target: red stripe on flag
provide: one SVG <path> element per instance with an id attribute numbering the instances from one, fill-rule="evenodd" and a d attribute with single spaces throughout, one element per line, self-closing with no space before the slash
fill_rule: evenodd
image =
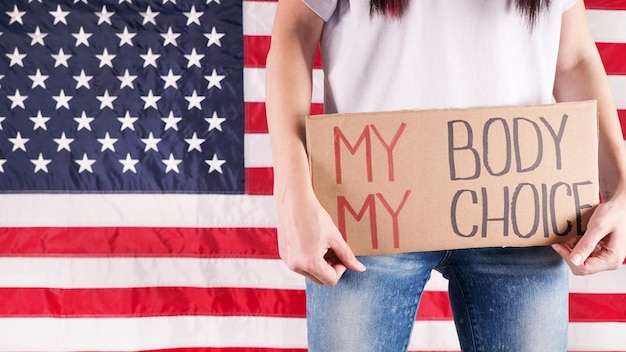
<path id="1" fill-rule="evenodd" d="M 218 316 L 261 316 L 306 318 L 305 290 L 241 288 L 152 287 L 134 288 L 70 289 L 48 288 L 0 288 L 0 317 L 20 317 L 31 316 L 36 317 L 131 317 L 197 315 Z M 416 320 L 451 320 L 452 316 L 446 292 L 425 291 Z"/>
<path id="2" fill-rule="evenodd" d="M 626 293 L 622 294 L 604 294 L 569 293 L 569 322 L 626 322 Z M 422 300 L 419 311 L 417 316 L 417 320 L 450 320 L 453 318 L 447 291 L 425 291 Z"/>
<path id="3" fill-rule="evenodd" d="M 74 289 L 40 288 L 0 288 L 0 317 L 104 317 L 134 317 L 191 315 L 224 316 L 260 316 L 304 318 L 306 314 L 305 292 L 301 290 L 236 288 L 153 287 L 139 288 Z M 570 298 L 570 322 L 626 322 L 626 294 L 581 294 L 571 293 Z M 433 320 L 452 320 L 452 315 L 446 291 L 424 291 L 416 320 L 426 321 Z"/>
<path id="4" fill-rule="evenodd" d="M 609 75 L 622 75 L 626 74 L 626 44 L 620 43 L 595 43 L 601 56 L 605 69 Z"/>
<path id="5" fill-rule="evenodd" d="M 245 115 L 246 120 L 245 127 L 245 133 L 266 133 L 268 132 L 266 111 L 264 102 L 245 102 Z M 323 114 L 324 109 L 322 103 L 311 103 L 310 114 L 313 115 Z"/>
<path id="6" fill-rule="evenodd" d="M 246 194 L 253 195 L 273 195 L 273 168 L 268 167 L 266 168 L 246 168 Z"/>
<path id="7" fill-rule="evenodd" d="M 417 315 L 417 320 L 452 320 L 452 313 L 449 300 L 448 292 L 444 291 L 424 291 L 422 297 Z"/>
<path id="8" fill-rule="evenodd" d="M 613 10 L 626 10 L 626 2 L 623 0 L 585 0 L 585 7 L 588 9 Z"/>
<path id="9" fill-rule="evenodd" d="M 115 257 L 119 256 L 150 257 L 244 257 L 264 259 L 278 259 L 275 228 L 131 228 L 77 227 L 63 228 L 47 227 L 45 228 L 0 228 L 0 256 L 36 256 Z"/>
<path id="10" fill-rule="evenodd" d="M 251 68 L 265 68 L 267 55 L 269 51 L 271 43 L 271 36 L 260 36 L 246 35 L 244 38 L 244 67 Z M 322 63 L 320 50 L 317 50 L 313 65 L 314 68 L 322 68 Z"/>
<path id="11" fill-rule="evenodd" d="M 626 293 L 622 294 L 590 294 L 570 293 L 569 299 L 570 301 L 570 322 L 626 322 Z"/>
<path id="12" fill-rule="evenodd" d="M 195 316 L 205 315 L 210 316 L 257 316 L 305 318 L 305 294 L 303 290 L 256 289 L 244 288 L 205 288 L 183 287 L 147 287 L 142 288 L 74 289 L 38 288 L 0 288 L 0 317 L 53 317 L 57 318 L 86 317 L 134 317 L 190 315 Z"/>
<path id="13" fill-rule="evenodd" d="M 245 124 L 245 133 L 267 133 L 268 131 L 265 103 L 261 102 L 245 102 L 245 107 L 244 105 L 246 119 Z"/>

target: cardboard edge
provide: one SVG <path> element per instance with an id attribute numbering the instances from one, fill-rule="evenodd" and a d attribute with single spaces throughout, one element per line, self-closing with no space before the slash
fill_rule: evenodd
<path id="1" fill-rule="evenodd" d="M 464 112 L 477 110 L 484 111 L 497 110 L 511 108 L 524 108 L 548 106 L 559 105 L 565 106 L 566 105 L 577 105 L 594 104 L 594 108 L 597 112 L 597 100 L 593 99 L 588 100 L 575 101 L 561 102 L 557 102 L 541 104 L 506 105 L 498 106 L 489 106 L 462 108 L 451 108 L 429 109 L 408 109 L 393 111 L 381 111 L 359 112 L 337 113 L 323 114 L 309 115 L 305 116 L 305 127 L 307 130 L 306 125 L 308 125 L 309 121 L 327 119 L 340 115 L 348 118 L 352 116 L 374 116 L 392 112 L 397 113 L 409 113 L 433 111 L 433 112 L 440 111 Z M 307 142 L 307 147 L 309 146 Z"/>

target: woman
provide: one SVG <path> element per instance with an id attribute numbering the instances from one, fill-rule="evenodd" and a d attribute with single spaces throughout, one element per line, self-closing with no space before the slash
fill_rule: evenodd
<path id="1" fill-rule="evenodd" d="M 406 351 L 421 293 L 432 269 L 440 271 L 449 281 L 449 294 L 461 346 L 464 351 L 566 351 L 567 343 L 568 264 L 574 274 L 582 275 L 619 268 L 626 255 L 626 158 L 616 110 L 600 58 L 590 34 L 582 1 L 568 0 L 533 1 L 469 0 L 296 0 L 279 0 L 268 59 L 266 101 L 275 172 L 275 194 L 278 210 L 278 236 L 280 256 L 291 269 L 307 277 L 307 313 L 310 351 Z M 586 233 L 577 244 L 534 248 L 492 248 L 416 253 L 356 258 L 314 195 L 310 181 L 304 144 L 303 119 L 311 107 L 311 72 L 314 54 L 321 43 L 325 76 L 325 109 L 326 113 L 538 104 L 597 99 L 599 111 L 599 162 L 603 203 L 594 211 Z"/>

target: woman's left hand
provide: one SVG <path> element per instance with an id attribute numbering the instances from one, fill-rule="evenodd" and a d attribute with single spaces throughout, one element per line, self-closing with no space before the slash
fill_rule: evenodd
<path id="1" fill-rule="evenodd" d="M 587 275 L 608 270 L 615 270 L 621 267 L 626 257 L 626 201 L 612 200 L 598 205 L 588 223 L 586 232 L 575 245 L 565 244 L 552 244 L 553 249 L 564 258 L 575 275 Z"/>

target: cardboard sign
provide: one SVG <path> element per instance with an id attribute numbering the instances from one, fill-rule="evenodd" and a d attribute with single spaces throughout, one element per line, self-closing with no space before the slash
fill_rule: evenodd
<path id="1" fill-rule="evenodd" d="M 319 200 L 331 216 L 353 250 L 359 255 L 498 246 L 535 246 L 567 241 L 584 233 L 588 219 L 599 201 L 597 150 L 597 114 L 595 101 L 545 105 L 489 108 L 323 115 L 306 117 L 306 135 L 313 186 Z"/>

